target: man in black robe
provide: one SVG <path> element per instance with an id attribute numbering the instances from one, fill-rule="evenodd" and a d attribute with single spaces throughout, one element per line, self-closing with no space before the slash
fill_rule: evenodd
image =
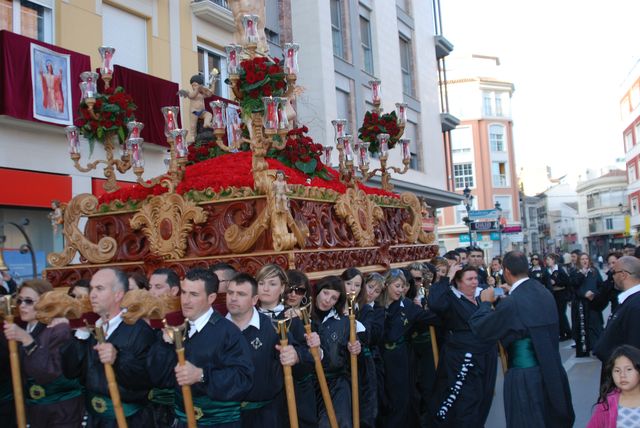
<path id="1" fill-rule="evenodd" d="M 624 344 L 640 347 L 640 260 L 632 256 L 623 256 L 616 261 L 611 271 L 616 288 L 621 291 L 618 297 L 618 305 L 609 318 L 606 328 L 592 351 L 605 365 L 614 348 Z"/>
<path id="2" fill-rule="evenodd" d="M 501 300 L 493 311 L 492 304 L 496 299 L 493 288 L 488 288 L 481 293 L 481 306 L 468 320 L 472 330 L 479 337 L 490 339 L 499 339 L 508 351 L 509 361 L 509 369 L 505 375 L 504 398 L 507 427 L 520 428 L 572 428 L 575 417 L 572 405 L 567 375 L 563 367 L 559 352 L 558 319 L 555 302 L 551 293 L 536 281 L 528 278 L 528 265 L 526 255 L 521 252 L 513 251 L 506 254 L 503 264 L 506 282 L 511 285 L 509 296 Z"/>
<path id="3" fill-rule="evenodd" d="M 95 428 L 113 428 L 117 426 L 113 405 L 109 393 L 104 364 L 108 363 L 113 366 L 123 408 L 129 426 L 153 426 L 153 419 L 148 404 L 147 396 L 151 385 L 145 365 L 148 350 L 155 340 L 153 330 L 141 319 L 131 326 L 122 321 L 121 303 L 129 284 L 127 276 L 121 271 L 110 267 L 96 271 L 91 280 L 90 298 L 93 311 L 101 317 L 96 323 L 96 328 L 103 329 L 106 341 L 99 345 L 85 328 L 76 330 L 75 338 L 61 348 L 63 374 L 68 378 L 80 378 L 85 388 L 88 414 L 88 426 Z"/>
<path id="4" fill-rule="evenodd" d="M 245 400 L 253 384 L 254 367 L 251 359 L 249 346 L 238 328 L 231 322 L 212 309 L 218 287 L 218 278 L 209 270 L 194 268 L 187 272 L 181 288 L 181 305 L 184 316 L 188 321 L 184 344 L 186 363 L 178 366 L 176 352 L 167 333 L 151 347 L 147 361 L 148 370 L 152 373 L 155 386 L 160 388 L 175 387 L 176 395 L 174 408 L 177 420 L 176 428 L 182 428 L 188 426 L 181 386 L 191 385 L 197 427 L 240 428 L 240 418 L 241 402 Z"/>

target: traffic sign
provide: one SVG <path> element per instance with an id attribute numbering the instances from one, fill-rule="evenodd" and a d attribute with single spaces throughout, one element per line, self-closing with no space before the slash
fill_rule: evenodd
<path id="1" fill-rule="evenodd" d="M 498 210 L 494 209 L 490 209 L 486 210 L 471 210 L 469 213 L 469 220 L 488 219 L 496 219 L 500 216 L 500 212 Z"/>
<path id="2" fill-rule="evenodd" d="M 471 228 L 472 230 L 481 231 L 487 231 L 496 230 L 496 222 L 494 221 L 475 221 L 471 223 Z"/>

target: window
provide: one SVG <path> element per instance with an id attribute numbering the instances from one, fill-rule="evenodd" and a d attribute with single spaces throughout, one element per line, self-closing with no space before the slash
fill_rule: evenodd
<path id="1" fill-rule="evenodd" d="M 452 154 L 457 155 L 455 154 L 471 153 L 473 145 L 473 129 L 469 126 L 460 126 L 451 131 L 452 136 L 451 140 L 452 150 Z"/>
<path id="2" fill-rule="evenodd" d="M 640 122 L 635 125 L 635 140 L 636 144 L 640 143 Z"/>
<path id="3" fill-rule="evenodd" d="M 511 196 L 494 196 L 494 204 L 499 201 L 500 207 L 502 211 L 501 216 L 508 220 L 513 220 L 512 213 L 512 209 Z"/>
<path id="4" fill-rule="evenodd" d="M 362 66 L 364 71 L 372 75 L 374 74 L 373 61 L 372 47 L 371 34 L 371 25 L 369 19 L 363 16 L 360 16 L 360 34 L 363 58 L 363 64 Z"/>
<path id="5" fill-rule="evenodd" d="M 409 167 L 415 170 L 419 170 L 421 169 L 419 164 L 418 149 L 417 150 L 419 140 L 417 123 L 411 121 L 407 121 L 403 137 L 410 140 L 409 148 L 411 156 Z"/>
<path id="6" fill-rule="evenodd" d="M 227 76 L 226 60 L 222 55 L 217 53 L 210 49 L 198 46 L 198 71 L 204 78 L 205 84 L 208 84 L 211 72 L 214 68 L 218 70 L 220 79 L 216 83 L 214 90 L 214 94 L 225 98 L 229 98 L 229 86 L 223 83 Z"/>
<path id="7" fill-rule="evenodd" d="M 626 152 L 630 151 L 633 147 L 633 136 L 631 132 L 628 133 L 624 135 L 625 147 L 625 152 Z"/>
<path id="8" fill-rule="evenodd" d="M 504 141 L 504 127 L 500 125 L 490 125 L 489 130 L 489 139 L 490 143 L 491 151 L 496 152 L 505 152 Z"/>
<path id="9" fill-rule="evenodd" d="M 353 125 L 352 114 L 353 109 L 352 106 L 352 102 L 350 93 L 343 90 L 339 88 L 336 88 L 337 113 L 339 118 L 347 120 L 347 132 L 348 134 L 350 129 L 354 129 Z"/>
<path id="10" fill-rule="evenodd" d="M 508 187 L 507 172 L 507 167 L 506 162 L 492 162 L 492 181 L 494 187 Z"/>
<path id="11" fill-rule="evenodd" d="M 396 4 L 399 8 L 408 13 L 409 11 L 409 3 L 408 5 L 409 0 L 396 0 Z"/>
<path id="12" fill-rule="evenodd" d="M 638 213 L 638 197 L 633 197 L 631 200 L 631 215 L 637 215 Z"/>
<path id="13" fill-rule="evenodd" d="M 265 7 L 265 35 L 268 42 L 276 46 L 276 47 L 280 47 L 280 26 L 279 15 L 278 0 L 266 0 Z"/>
<path id="14" fill-rule="evenodd" d="M 473 170 L 472 163 L 463 163 L 461 164 L 454 164 L 454 180 L 456 189 L 463 189 L 467 187 L 471 188 L 474 187 L 474 183 Z"/>
<path id="15" fill-rule="evenodd" d="M 635 182 L 637 179 L 636 167 L 635 163 L 633 164 L 628 165 L 628 182 L 631 183 Z"/>
<path id="16" fill-rule="evenodd" d="M 500 94 L 496 94 L 495 97 L 495 104 L 496 116 L 500 116 L 499 117 L 503 116 L 502 102 L 502 98 Z"/>
<path id="17" fill-rule="evenodd" d="M 484 93 L 483 96 L 483 112 L 484 116 L 493 116 L 493 106 L 491 96 L 492 95 L 488 93 Z"/>
<path id="18" fill-rule="evenodd" d="M 634 84 L 630 92 L 630 96 L 631 108 L 632 110 L 638 107 L 638 106 L 640 102 L 640 84 L 636 83 L 637 84 Z"/>
<path id="19" fill-rule="evenodd" d="M 413 59 L 411 41 L 404 37 L 400 36 L 399 40 L 401 67 L 402 76 L 403 92 L 405 95 L 414 96 L 413 67 Z"/>
<path id="20" fill-rule="evenodd" d="M 343 34 L 342 15 L 342 4 L 341 0 L 331 0 L 330 4 L 331 20 L 332 31 L 333 49 L 334 56 L 336 56 L 345 59 L 345 54 Z"/>
<path id="21" fill-rule="evenodd" d="M 587 195 L 587 207 L 588 209 L 599 208 L 601 205 L 601 197 L 600 193 L 593 193 L 595 194 L 591 194 Z"/>
<path id="22" fill-rule="evenodd" d="M 605 218 L 605 229 L 608 230 L 612 230 L 613 228 L 613 218 Z"/>
<path id="23" fill-rule="evenodd" d="M 102 8 L 102 24 L 103 44 L 106 46 L 113 46 L 116 50 L 116 55 L 114 55 L 114 63 L 145 73 L 147 72 L 147 24 L 146 20 L 123 10 L 107 5 L 109 4 L 103 3 Z"/>
<path id="24" fill-rule="evenodd" d="M 37 3 L 24 0 L 0 0 L 0 30 L 8 30 L 18 34 L 45 42 L 53 43 L 53 30 L 52 13 L 53 1 L 49 0 L 41 1 Z"/>

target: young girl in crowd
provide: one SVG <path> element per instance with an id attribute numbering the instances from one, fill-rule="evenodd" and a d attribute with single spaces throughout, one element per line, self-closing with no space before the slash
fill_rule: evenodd
<path id="1" fill-rule="evenodd" d="M 385 275 L 385 288 L 378 299 L 381 306 L 385 308 L 385 328 L 381 350 L 384 363 L 385 379 L 385 395 L 386 401 L 383 411 L 383 427 L 405 427 L 409 426 L 410 401 L 413 390 L 410 373 L 410 352 L 406 338 L 409 331 L 420 322 L 425 325 L 436 322 L 436 316 L 429 311 L 423 309 L 404 296 L 403 293 L 406 289 L 407 280 L 402 270 L 398 269 L 392 269 Z"/>
<path id="2" fill-rule="evenodd" d="M 384 310 L 374 305 L 373 301 L 368 301 L 367 287 L 363 284 L 364 278 L 361 272 L 355 268 L 349 268 L 342 273 L 341 277 L 344 281 L 347 295 L 355 296 L 355 307 L 356 319 L 364 326 L 365 331 L 358 334 L 358 338 L 362 346 L 362 351 L 358 360 L 358 370 L 360 391 L 359 395 L 360 403 L 360 427 L 375 427 L 378 411 L 377 372 L 372 352 L 372 348 L 377 346 L 382 336 L 384 327 Z"/>
<path id="3" fill-rule="evenodd" d="M 605 368 L 605 377 L 600 389 L 600 394 L 593 414 L 586 428 L 596 428 L 637 427 L 640 419 L 640 350 L 630 345 L 622 345 L 614 350 Z"/>
<path id="4" fill-rule="evenodd" d="M 323 354 L 322 362 L 339 428 L 352 428 L 352 417 L 351 394 L 349 368 L 350 364 L 350 354 L 358 355 L 361 351 L 361 346 L 359 341 L 350 344 L 350 327 L 349 318 L 344 314 L 347 296 L 342 278 L 336 276 L 330 276 L 320 279 L 316 285 L 316 293 L 313 302 L 311 314 L 313 327 L 320 337 Z M 323 403 L 319 406 L 318 417 L 318 427 L 328 427 L 329 423 L 326 409 Z M 316 393 L 321 398 L 319 387 Z M 364 329 L 358 328 L 359 332 Z"/>

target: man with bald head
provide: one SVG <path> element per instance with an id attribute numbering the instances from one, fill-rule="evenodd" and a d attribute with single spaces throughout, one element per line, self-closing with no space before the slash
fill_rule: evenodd
<path id="1" fill-rule="evenodd" d="M 593 349 L 593 353 L 605 364 L 613 350 L 617 347 L 624 344 L 640 347 L 640 299 L 640 260 L 632 256 L 623 256 L 616 261 L 613 267 L 612 272 L 615 288 L 621 291 L 618 297 L 618 305 L 611 315 L 604 331 Z"/>
<path id="2" fill-rule="evenodd" d="M 153 331 L 142 318 L 132 325 L 123 323 L 121 304 L 125 294 L 128 290 L 128 277 L 124 272 L 113 268 L 105 268 L 96 272 L 91 279 L 89 296 L 93 311 L 101 317 L 94 326 L 104 332 L 105 342 L 99 345 L 86 328 L 78 329 L 75 333 L 75 338 L 62 348 L 62 366 L 65 376 L 69 378 L 80 378 L 86 392 L 88 416 L 88 427 L 97 428 L 113 428 L 117 426 L 113 404 L 110 398 L 107 381 L 103 364 L 107 363 L 113 366 L 124 412 L 129 426 L 153 426 L 153 421 L 148 405 L 147 397 L 150 386 L 150 380 L 145 366 L 147 353 L 155 338 Z"/>

